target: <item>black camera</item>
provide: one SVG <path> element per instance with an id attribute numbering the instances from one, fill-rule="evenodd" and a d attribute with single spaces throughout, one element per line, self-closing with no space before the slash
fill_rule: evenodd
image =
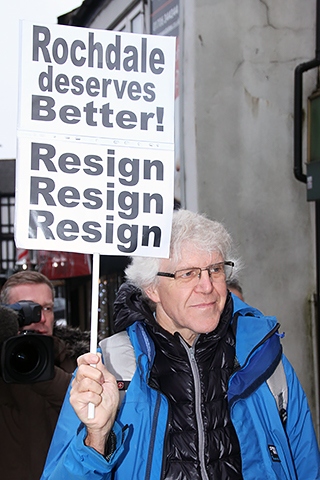
<path id="1" fill-rule="evenodd" d="M 53 338 L 27 330 L 19 332 L 21 328 L 40 321 L 41 317 L 41 306 L 31 301 L 22 301 L 11 305 L 0 305 L 0 330 L 1 356 L 1 372 L 3 380 L 7 383 L 33 383 L 52 379 L 54 375 L 54 351 Z"/>
<path id="2" fill-rule="evenodd" d="M 41 318 L 41 306 L 35 302 L 29 301 L 22 301 L 9 305 L 5 305 L 9 308 L 15 311 L 18 315 L 17 320 L 18 318 L 19 327 L 21 328 L 29 325 L 33 323 L 38 323 Z"/>

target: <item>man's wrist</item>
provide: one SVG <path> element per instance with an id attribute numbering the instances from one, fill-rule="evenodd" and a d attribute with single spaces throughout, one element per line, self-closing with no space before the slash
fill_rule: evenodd
<path id="1" fill-rule="evenodd" d="M 87 435 L 84 441 L 85 445 L 90 447 L 94 449 L 99 453 L 103 455 L 104 455 L 105 451 L 105 447 L 108 439 L 108 433 L 106 433 L 99 431 L 93 431 L 88 429 L 87 431 Z"/>

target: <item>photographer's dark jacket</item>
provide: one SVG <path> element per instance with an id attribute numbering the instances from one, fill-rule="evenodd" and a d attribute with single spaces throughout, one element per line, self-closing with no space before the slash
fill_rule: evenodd
<path id="1" fill-rule="evenodd" d="M 213 333 L 199 335 L 192 347 L 185 345 L 178 334 L 170 335 L 155 324 L 152 314 L 135 289 L 123 284 L 115 306 L 119 333 L 100 342 L 106 367 L 117 378 L 119 388 L 125 390 L 111 437 L 116 448 L 106 450 L 106 457 L 85 445 L 86 429 L 77 417 L 71 406 L 67 394 L 49 452 L 42 480 L 211 480 L 307 480 L 320 479 L 320 461 L 318 447 L 306 398 L 292 367 L 283 355 L 278 332 L 279 325 L 274 317 L 267 317 L 234 296 L 229 297 L 219 325 Z M 280 361 L 283 365 L 288 391 L 287 420 L 284 426 L 273 394 L 267 383 Z M 219 375 L 215 370 L 220 368 L 223 372 Z"/>
<path id="2" fill-rule="evenodd" d="M 29 384 L 7 384 L 0 378 L 0 477 L 5 480 L 39 480 L 43 469 L 47 453 L 67 388 L 76 365 L 77 356 L 89 350 L 89 336 L 79 330 L 68 327 L 55 327 L 54 331 L 55 373 L 53 380 Z"/>

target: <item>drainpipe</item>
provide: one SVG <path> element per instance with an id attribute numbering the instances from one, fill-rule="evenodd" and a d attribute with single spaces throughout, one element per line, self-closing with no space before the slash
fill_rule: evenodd
<path id="1" fill-rule="evenodd" d="M 302 165 L 303 165 L 302 141 L 303 107 L 303 74 L 308 71 L 317 67 L 320 66 L 320 55 L 318 60 L 317 58 L 301 64 L 295 68 L 294 77 L 294 174 L 296 179 L 301 182 L 305 183 L 307 182 L 307 178 L 303 171 Z M 319 0 L 317 0 L 318 4 Z"/>
<path id="2" fill-rule="evenodd" d="M 294 77 L 294 174 L 296 179 L 301 182 L 307 183 L 307 177 L 303 172 L 303 150 L 302 146 L 303 108 L 303 73 L 320 66 L 320 0 L 316 0 L 316 43 L 315 58 L 299 65 L 295 68 Z M 316 404 L 319 403 L 320 394 L 319 390 L 320 380 L 320 305 L 320 217 L 320 200 L 315 200 L 315 225 L 316 247 L 316 327 L 316 332 L 317 364 L 315 367 L 317 373 L 316 384 L 318 386 L 316 394 Z M 319 418 L 319 405 L 316 405 L 318 416 Z"/>
<path id="3" fill-rule="evenodd" d="M 294 173 L 296 180 L 306 183 L 307 179 L 302 168 L 303 163 L 302 144 L 302 134 L 303 112 L 303 74 L 308 71 L 317 67 L 320 66 L 320 34 L 319 30 L 320 26 L 320 0 L 317 0 L 316 9 L 316 46 L 315 57 L 314 59 L 299 65 L 295 68 L 294 77 Z"/>

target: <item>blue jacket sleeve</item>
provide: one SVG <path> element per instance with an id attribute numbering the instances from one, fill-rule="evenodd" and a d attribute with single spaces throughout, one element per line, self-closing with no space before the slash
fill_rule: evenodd
<path id="1" fill-rule="evenodd" d="M 287 359 L 283 356 L 283 362 L 286 374 L 288 386 L 288 408 L 287 415 L 286 430 L 298 479 L 303 480 L 307 479 L 314 480 L 320 479 L 320 457 L 318 444 L 313 425 L 311 414 L 305 393 L 291 365 Z"/>
<path id="2" fill-rule="evenodd" d="M 85 478 L 88 480 L 107 480 L 111 478 L 113 467 L 118 457 L 123 451 L 123 436 L 122 428 L 115 422 L 113 429 L 116 436 L 117 448 L 111 457 L 108 461 L 100 454 L 92 448 L 85 445 L 84 442 L 86 435 L 86 428 L 80 421 L 74 411 L 69 401 L 71 383 L 70 383 L 60 414 L 55 431 L 48 454 L 44 470 L 40 480 L 79 480 Z"/>

